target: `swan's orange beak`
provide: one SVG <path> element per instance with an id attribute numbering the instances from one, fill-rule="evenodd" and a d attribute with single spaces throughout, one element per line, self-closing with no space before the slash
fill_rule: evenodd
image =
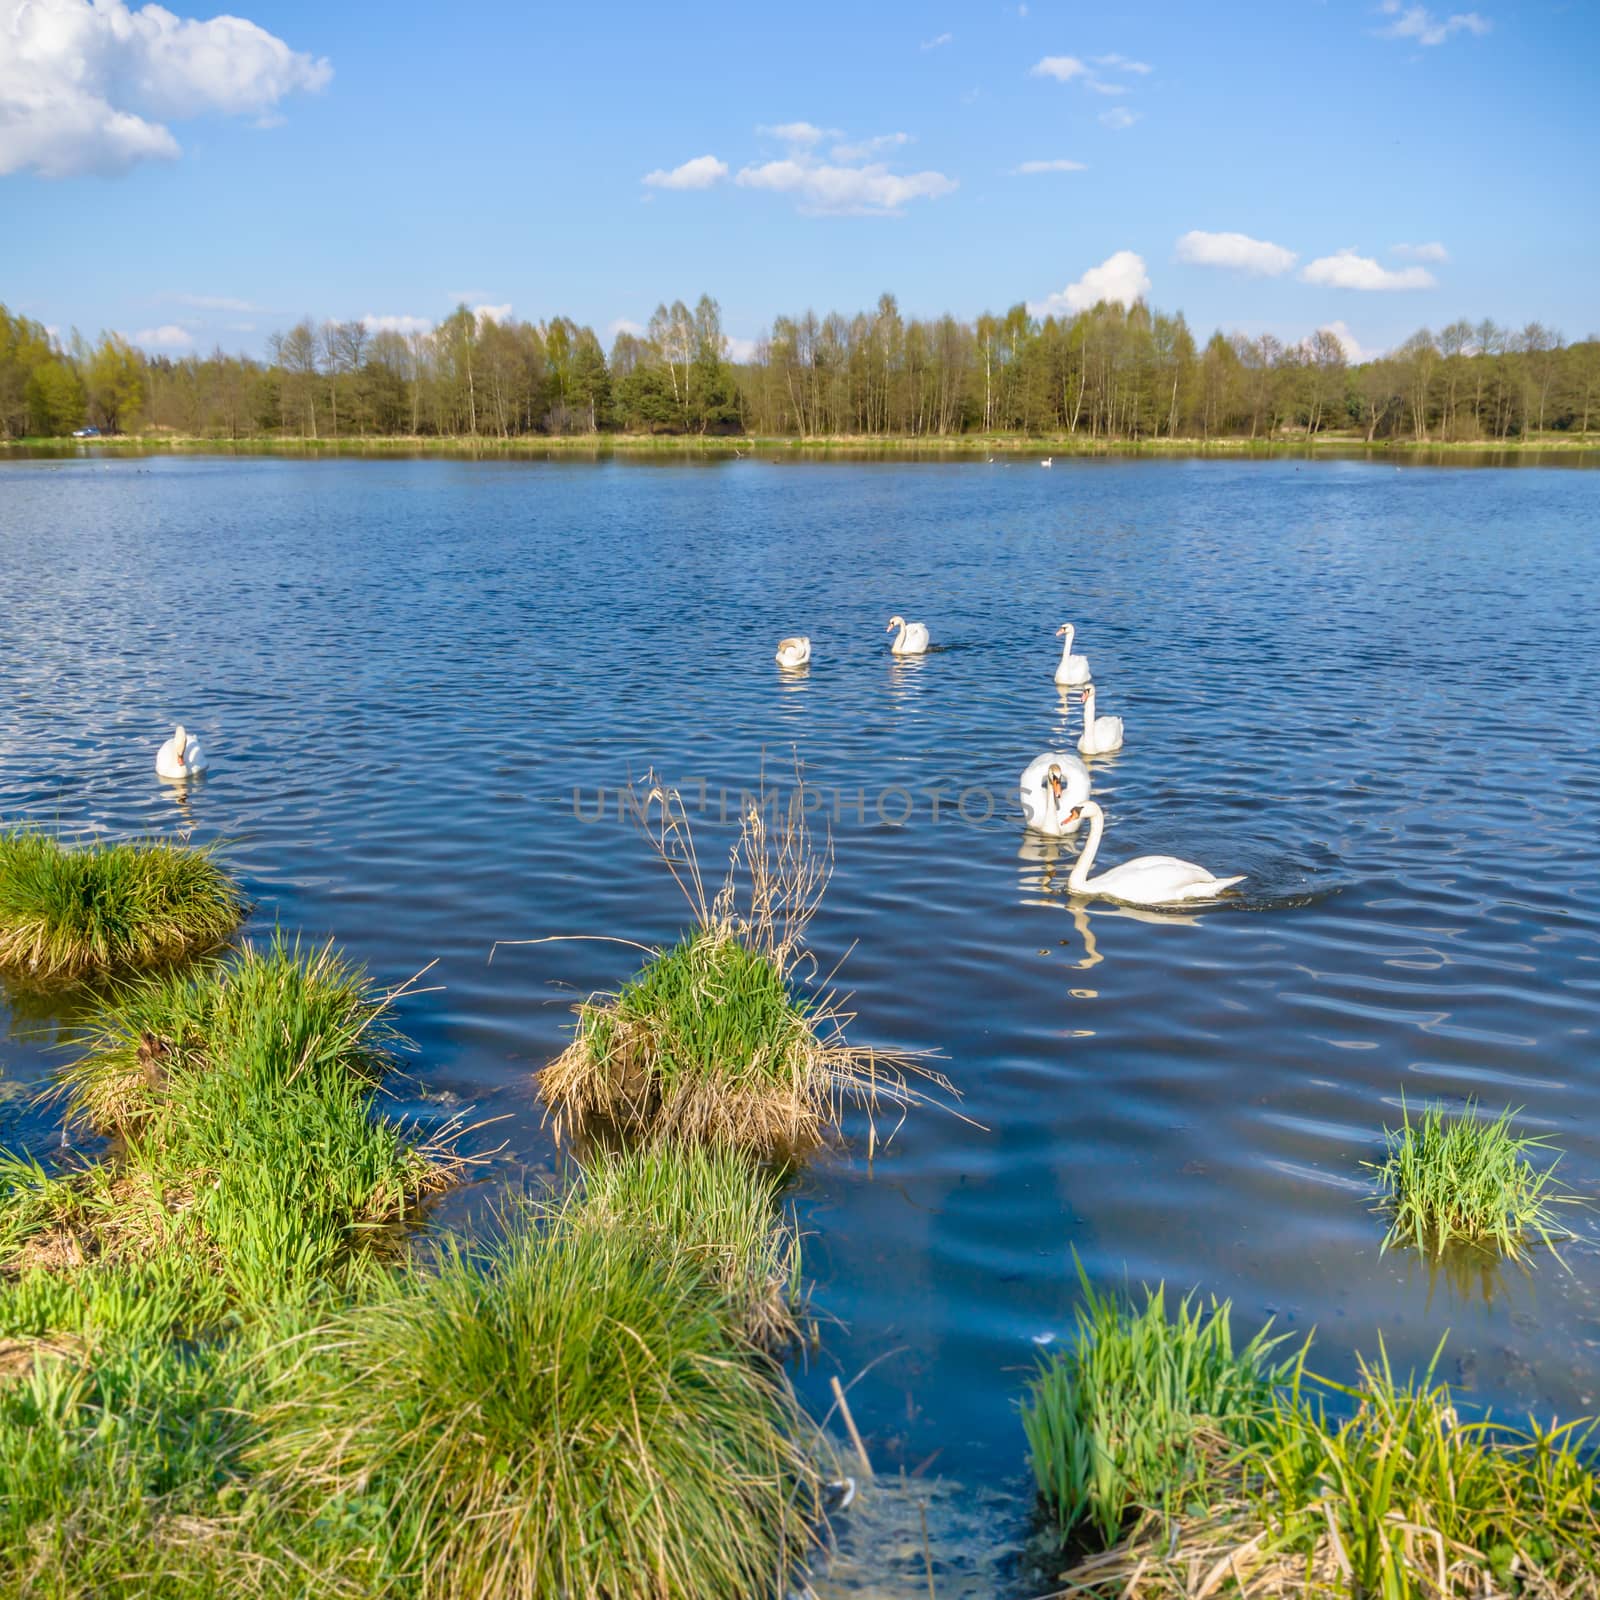
<path id="1" fill-rule="evenodd" d="M 1075 807 L 1065 815 L 1062 821 L 1068 824 L 1075 823 L 1080 819 L 1081 813 L 1080 809 Z"/>

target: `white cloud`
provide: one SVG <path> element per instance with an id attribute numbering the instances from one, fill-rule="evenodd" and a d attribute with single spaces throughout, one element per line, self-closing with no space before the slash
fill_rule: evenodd
<path id="1" fill-rule="evenodd" d="M 1297 259 L 1296 253 L 1271 242 L 1255 239 L 1238 232 L 1210 232 L 1192 229 L 1177 240 L 1176 251 L 1178 259 L 1187 263 L 1229 268 L 1257 275 L 1276 276 L 1288 271 Z"/>
<path id="2" fill-rule="evenodd" d="M 1121 95 L 1128 92 L 1127 86 L 1091 78 L 1085 80 L 1085 87 L 1096 93 L 1109 96 Z"/>
<path id="3" fill-rule="evenodd" d="M 876 136 L 856 143 L 834 145 L 832 149 L 833 158 L 840 161 L 863 161 L 914 142 L 912 136 L 902 131 L 889 134 Z"/>
<path id="4" fill-rule="evenodd" d="M 607 329 L 608 337 L 614 340 L 618 335 L 625 333 L 634 337 L 642 337 L 646 331 L 644 325 L 627 318 L 616 318 L 609 324 Z"/>
<path id="5" fill-rule="evenodd" d="M 1397 270 L 1385 268 L 1372 258 L 1360 256 L 1352 249 L 1344 249 L 1333 255 L 1312 260 L 1300 275 L 1305 282 L 1328 287 L 1369 291 L 1387 291 L 1431 288 L 1437 280 L 1423 267 L 1411 267 Z"/>
<path id="6" fill-rule="evenodd" d="M 1085 310 L 1102 301 L 1115 302 L 1127 307 L 1149 292 L 1151 285 L 1143 258 L 1133 251 L 1123 250 L 1115 253 L 1098 266 L 1087 270 L 1080 279 L 1041 301 L 1027 303 L 1030 314 L 1041 317 Z"/>
<path id="7" fill-rule="evenodd" d="M 162 351 L 181 351 L 190 349 L 194 343 L 193 335 L 184 327 L 174 324 L 165 324 L 155 328 L 143 329 L 134 334 L 131 342 L 147 349 Z"/>
<path id="8" fill-rule="evenodd" d="M 758 125 L 756 133 L 774 137 L 787 144 L 805 147 L 810 147 L 829 139 L 843 138 L 842 130 L 821 128 L 806 121 L 795 121 L 776 125 Z"/>
<path id="9" fill-rule="evenodd" d="M 487 322 L 504 323 L 511 318 L 512 307 L 510 303 L 495 305 L 477 305 L 472 308 L 479 324 L 480 328 Z"/>
<path id="10" fill-rule="evenodd" d="M 802 158 L 792 158 L 743 167 L 735 180 L 741 186 L 796 195 L 804 212 L 827 214 L 894 214 L 914 199 L 937 199 L 956 190 L 956 181 L 934 171 L 906 174 L 894 174 L 881 164 L 853 167 L 833 165 Z"/>
<path id="11" fill-rule="evenodd" d="M 197 310 L 220 311 L 239 313 L 262 313 L 266 308 L 245 300 L 228 297 L 173 293 L 162 297 L 167 301 Z"/>
<path id="12" fill-rule="evenodd" d="M 478 288 L 448 290 L 447 298 L 453 305 L 482 303 L 494 300 L 495 291 Z"/>
<path id="13" fill-rule="evenodd" d="M 431 319 L 408 315 L 377 315 L 369 312 L 362 319 L 363 325 L 371 332 L 392 332 L 408 336 L 413 334 L 430 332 L 434 325 Z"/>
<path id="14" fill-rule="evenodd" d="M 657 169 L 645 175 L 642 181 L 648 186 L 671 190 L 699 190 L 709 188 L 729 174 L 728 164 L 710 154 L 691 159 L 672 169 Z"/>
<path id="15" fill-rule="evenodd" d="M 735 363 L 747 363 L 754 359 L 757 346 L 757 340 L 731 335 L 725 335 L 726 357 Z"/>
<path id="16" fill-rule="evenodd" d="M 1027 175 L 1062 172 L 1073 172 L 1087 170 L 1085 164 L 1068 159 L 1029 160 L 1021 163 L 1013 170 L 1018 174 Z"/>
<path id="17" fill-rule="evenodd" d="M 1338 342 L 1343 350 L 1346 360 L 1353 364 L 1367 359 L 1368 353 L 1362 347 L 1343 320 L 1336 320 L 1323 325 L 1319 330 L 1332 335 Z"/>
<path id="18" fill-rule="evenodd" d="M 1391 246 L 1391 253 L 1406 259 L 1437 263 L 1443 263 L 1449 260 L 1448 252 L 1442 243 L 1436 241 L 1416 244 L 1402 243 Z"/>
<path id="19" fill-rule="evenodd" d="M 953 34 L 949 32 L 944 32 L 922 43 L 920 47 L 922 51 L 929 51 L 940 48 L 952 42 Z"/>
<path id="20" fill-rule="evenodd" d="M 1134 125 L 1141 117 L 1142 113 L 1131 111 L 1127 107 L 1118 106 L 1101 113 L 1098 119 L 1104 126 L 1115 131 L 1124 130 Z"/>
<path id="21" fill-rule="evenodd" d="M 1437 18 L 1423 5 L 1403 5 L 1401 0 L 1383 0 L 1379 11 L 1396 19 L 1378 31 L 1381 37 L 1413 40 L 1425 46 L 1438 46 L 1457 32 L 1468 32 L 1478 37 L 1491 31 L 1491 21 L 1475 12 L 1454 13 L 1443 19 Z"/>
<path id="22" fill-rule="evenodd" d="M 1113 53 L 1093 58 L 1095 65 L 1114 69 L 1143 76 L 1150 74 L 1153 70 L 1149 64 Z"/>
<path id="23" fill-rule="evenodd" d="M 176 159 L 181 147 L 163 119 L 182 120 L 208 113 L 263 115 L 292 92 L 320 90 L 333 76 L 328 61 L 299 52 L 247 19 L 225 15 L 202 21 L 181 18 L 154 3 L 133 11 L 121 0 L 0 0 L 0 176 L 29 169 L 47 178 L 125 171 L 144 159 Z"/>
<path id="24" fill-rule="evenodd" d="M 1030 69 L 1030 76 L 1049 77 L 1061 82 L 1068 82 L 1076 78 L 1089 76 L 1089 68 L 1082 60 L 1071 56 L 1045 56 Z"/>

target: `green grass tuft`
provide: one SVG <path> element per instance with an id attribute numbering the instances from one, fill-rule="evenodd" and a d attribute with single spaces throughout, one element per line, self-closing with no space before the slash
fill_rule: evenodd
<path id="1" fill-rule="evenodd" d="M 1513 1135 L 1509 1108 L 1491 1122 L 1478 1117 L 1476 1103 L 1470 1100 L 1461 1115 L 1448 1119 L 1441 1104 L 1430 1104 L 1416 1122 L 1404 1107 L 1401 1129 L 1385 1131 L 1388 1153 L 1382 1164 L 1366 1163 L 1375 1172 L 1382 1202 L 1391 1215 L 1384 1250 L 1411 1241 L 1424 1256 L 1439 1257 L 1454 1243 L 1493 1248 L 1511 1260 L 1522 1258 L 1535 1237 L 1554 1251 L 1555 1206 L 1576 1203 L 1576 1198 L 1558 1190 L 1553 1177 L 1554 1162 L 1541 1172 L 1530 1163 L 1528 1153 L 1553 1149 L 1545 1139 Z"/>
<path id="2" fill-rule="evenodd" d="M 158 965 L 218 948 L 235 932 L 246 910 L 242 891 L 217 863 L 212 850 L 150 841 L 68 847 L 37 831 L 0 832 L 0 968 L 32 983 L 53 983 Z"/>
<path id="3" fill-rule="evenodd" d="M 790 1388 L 728 1319 L 725 1299 L 689 1254 L 662 1252 L 659 1232 L 592 1217 L 571 1203 L 559 1212 L 525 1218 L 491 1249 L 442 1246 L 435 1263 L 319 1335 L 278 1401 L 267 1409 L 257 1458 L 281 1496 L 307 1510 L 361 1501 L 371 1506 L 375 1559 L 381 1569 L 411 1573 L 420 1596 L 581 1600 L 647 1595 L 664 1600 L 737 1600 L 783 1592 L 807 1551 L 818 1486 Z"/>
<path id="4" fill-rule="evenodd" d="M 797 969 L 811 969 L 804 936 L 828 880 L 829 860 L 809 843 L 803 804 L 794 804 L 774 829 L 757 804 L 746 811 L 723 889 L 708 896 L 681 801 L 675 793 L 653 783 L 647 807 L 660 804 L 661 829 L 650 841 L 691 902 L 697 926 L 675 946 L 659 950 L 615 996 L 594 997 L 579 1007 L 573 1041 L 540 1075 L 540 1091 L 554 1114 L 557 1136 L 593 1121 L 626 1137 L 727 1143 L 767 1157 L 813 1146 L 837 1129 L 846 1103 L 866 1108 L 870 1142 L 877 1138 L 873 1115 L 887 1106 L 902 1110 L 925 1097 L 911 1083 L 916 1076 L 953 1095 L 950 1084 L 911 1055 L 849 1044 L 843 1036 L 848 1017 L 832 993 L 805 994 L 796 980 Z M 741 882 L 747 892 L 747 909 L 735 909 Z"/>
<path id="5" fill-rule="evenodd" d="M 1155 1600 L 1305 1595 L 1381 1597 L 1385 1600 L 1482 1600 L 1483 1595 L 1593 1596 L 1600 1592 L 1600 1486 L 1590 1458 L 1593 1423 L 1511 1428 L 1488 1417 L 1464 1420 L 1432 1373 L 1399 1381 L 1386 1360 L 1360 1363 L 1360 1380 L 1351 1387 L 1311 1376 L 1299 1359 L 1273 1367 L 1264 1333 L 1235 1355 L 1222 1306 L 1202 1317 L 1187 1299 L 1169 1321 L 1159 1287 L 1138 1311 L 1086 1286 L 1074 1348 L 1047 1365 L 1023 1406 L 1038 1485 L 1062 1540 L 1087 1523 L 1103 1547 L 1061 1574 L 1065 1595 L 1140 1595 Z"/>
<path id="6" fill-rule="evenodd" d="M 1272 1407 L 1273 1390 L 1294 1365 L 1271 1363 L 1276 1341 L 1264 1329 L 1239 1350 L 1234 1347 L 1228 1303 L 1213 1303 L 1208 1313 L 1186 1296 L 1168 1318 L 1163 1287 L 1146 1292 L 1143 1308 L 1128 1308 L 1113 1295 L 1097 1293 L 1080 1272 L 1083 1291 L 1072 1347 L 1045 1363 L 1022 1406 L 1022 1420 L 1039 1493 L 1063 1537 L 1086 1525 L 1105 1543 L 1113 1542 L 1135 1509 L 1171 1506 L 1195 1490 L 1218 1443 L 1239 1444 L 1251 1439 Z"/>
<path id="7" fill-rule="evenodd" d="M 777 1353 L 800 1339 L 799 1238 L 793 1226 L 781 1213 L 782 1172 L 753 1165 L 742 1154 L 724 1146 L 659 1144 L 631 1151 L 592 1150 L 583 1165 L 583 1191 L 586 1214 L 598 1221 L 648 1230 L 660 1237 L 662 1252 L 681 1256 L 729 1301 L 734 1316 L 759 1346 Z"/>
<path id="8" fill-rule="evenodd" d="M 0 1263 L 62 1267 L 137 1259 L 153 1250 L 178 1249 L 201 1254 L 240 1301 L 271 1300 L 337 1274 L 363 1246 L 387 1242 L 420 1198 L 451 1183 L 459 1172 L 449 1129 L 430 1143 L 374 1111 L 379 1082 L 400 1039 L 391 1022 L 390 1000 L 330 946 L 307 948 L 279 937 L 262 949 L 246 946 L 225 966 L 140 980 L 111 999 L 88 1035 L 89 1050 L 63 1075 L 72 1112 L 121 1140 L 115 1163 L 50 1178 L 26 1158 L 0 1163 Z"/>

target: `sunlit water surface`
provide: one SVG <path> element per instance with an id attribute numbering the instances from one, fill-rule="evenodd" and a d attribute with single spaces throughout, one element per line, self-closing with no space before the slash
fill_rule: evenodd
<path id="1" fill-rule="evenodd" d="M 877 1466 L 941 1479 L 928 1545 L 946 1594 L 1026 1531 L 1025 1457 L 1013 1403 L 1043 1344 L 1070 1331 L 1076 1256 L 1099 1283 L 1160 1278 L 1235 1299 L 1240 1320 L 1316 1335 L 1316 1364 L 1341 1376 L 1382 1337 L 1398 1364 L 1424 1363 L 1447 1329 L 1445 1376 L 1513 1411 L 1585 1411 L 1599 1403 L 1596 1220 L 1576 1212 L 1571 1271 L 1432 1277 L 1401 1252 L 1382 1256 L 1364 1163 L 1406 1100 L 1483 1098 L 1561 1146 L 1568 1183 L 1599 1195 L 1600 761 L 1595 748 L 1600 480 L 1594 472 L 1213 461 L 801 465 L 156 459 L 9 462 L 0 471 L 0 819 L 221 842 L 256 903 L 251 925 L 334 937 L 388 982 L 436 962 L 402 1016 L 418 1047 L 406 1110 L 503 1118 L 475 1138 L 500 1149 L 481 1186 L 443 1208 L 449 1224 L 556 1166 L 533 1075 L 562 1045 L 573 999 L 624 979 L 638 952 L 589 939 L 489 951 L 495 940 L 583 934 L 665 942 L 685 925 L 685 905 L 615 798 L 653 767 L 684 788 L 709 871 L 725 856 L 741 791 L 801 760 L 832 835 L 837 871 L 812 933 L 825 971 L 842 958 L 862 1038 L 940 1052 L 968 1120 L 919 1109 L 869 1163 L 856 1121 L 849 1150 L 812 1161 L 793 1186 L 825 1336 L 798 1381 L 819 1412 L 840 1374 Z M 1075 740 L 1079 716 L 1052 684 L 1058 624 L 1072 619 L 1107 712 L 1127 719 L 1126 751 L 1094 765 L 1110 860 L 1167 851 L 1250 876 L 1237 907 L 1158 919 L 1072 901 L 1064 887 L 1072 856 L 1024 837 L 1014 781 L 1033 754 Z M 56 1149 L 60 1117 L 30 1099 L 59 1064 L 58 1017 L 16 997 L 0 1045 L 0 1143 Z M 920 1593 L 925 1559 L 915 1516 L 899 1550 L 868 1537 L 839 1582 Z M 153 749 L 180 718 L 212 753 L 213 772 L 182 799 L 154 778 Z M 895 664 L 882 628 L 893 611 L 929 622 L 938 651 Z M 791 631 L 813 638 L 810 670 L 783 674 L 771 651 Z"/>

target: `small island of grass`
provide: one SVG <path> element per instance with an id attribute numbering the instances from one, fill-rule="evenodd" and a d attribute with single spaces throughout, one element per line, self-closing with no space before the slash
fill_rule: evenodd
<path id="1" fill-rule="evenodd" d="M 0 971 L 33 985 L 66 982 L 150 967 L 217 949 L 235 932 L 243 917 L 246 903 L 239 887 L 208 849 L 151 840 L 70 846 L 35 830 L 0 831 Z"/>

